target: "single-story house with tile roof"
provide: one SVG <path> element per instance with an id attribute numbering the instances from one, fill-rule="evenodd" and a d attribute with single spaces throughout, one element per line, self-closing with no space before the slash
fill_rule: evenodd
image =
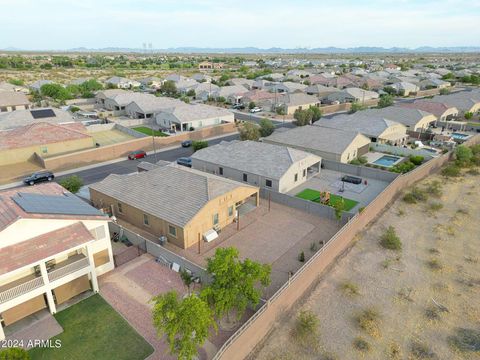
<path id="1" fill-rule="evenodd" d="M 125 175 L 112 174 L 103 180 L 90 186 L 90 195 L 93 205 L 99 208 L 112 208 L 115 216 L 158 237 L 164 237 L 171 243 L 181 248 L 187 248 L 198 245 L 207 232 L 218 231 L 233 222 L 236 217 L 237 210 L 245 201 L 258 206 L 259 188 L 214 175 L 180 166 L 168 165 L 140 173 Z"/>
<path id="2" fill-rule="evenodd" d="M 314 126 L 334 128 L 342 130 L 348 130 L 358 132 L 370 138 L 371 142 L 387 143 L 393 145 L 401 145 L 406 143 L 408 136 L 406 132 L 407 130 L 406 126 L 395 121 L 386 118 L 379 114 L 371 113 L 368 115 L 363 115 L 362 111 L 349 115 L 342 115 L 336 116 L 330 119 L 323 118 L 314 123 Z"/>
<path id="3" fill-rule="evenodd" d="M 435 96 L 432 100 L 436 102 L 440 102 L 445 104 L 451 107 L 454 107 L 458 109 L 460 113 L 464 114 L 467 112 L 476 113 L 480 111 L 480 94 L 473 91 L 463 91 L 445 95 L 439 95 Z"/>
<path id="4" fill-rule="evenodd" d="M 54 314 L 59 305 L 64 304 L 74 297 L 87 291 L 99 292 L 97 277 L 113 269 L 114 265 L 107 216 L 54 182 L 27 187 L 22 187 L 0 191 L 0 318 L 0 340 L 5 339 L 5 334 L 14 330 L 9 326 L 21 327 L 18 321 L 45 309 Z M 38 325 L 28 322 L 33 328 Z"/>
<path id="5" fill-rule="evenodd" d="M 320 98 L 322 98 L 336 92 L 340 92 L 341 90 L 334 87 L 329 87 L 318 84 L 314 85 L 310 85 L 305 89 L 305 93 L 308 95 L 314 95 Z"/>
<path id="6" fill-rule="evenodd" d="M 263 90 L 251 90 L 251 91 L 244 93 L 242 97 L 241 102 L 246 105 L 247 105 L 251 102 L 253 102 L 257 105 L 261 105 L 265 103 L 266 102 L 270 102 L 275 99 L 276 95 L 273 93 Z"/>
<path id="7" fill-rule="evenodd" d="M 271 189 L 278 192 L 285 193 L 306 181 L 311 172 L 319 173 L 321 158 L 310 153 L 282 145 L 273 145 L 265 142 L 247 141 L 225 142 L 199 150 L 192 155 L 192 168 L 210 173 L 255 186 Z"/>
<path id="8" fill-rule="evenodd" d="M 204 83 L 200 83 L 193 87 L 193 88 L 195 92 L 195 98 L 204 101 L 208 100 L 209 97 L 216 92 L 221 88 L 217 85 L 213 84 L 210 82 L 202 82 Z"/>
<path id="9" fill-rule="evenodd" d="M 142 101 L 145 97 L 146 98 L 154 96 L 154 95 L 130 91 L 126 91 L 121 89 L 110 89 L 106 90 L 100 91 L 95 96 L 97 107 L 103 108 L 110 111 L 113 111 L 115 115 L 126 115 L 126 106 L 136 100 Z"/>
<path id="10" fill-rule="evenodd" d="M 225 86 L 221 87 L 216 91 L 213 92 L 212 95 L 215 98 L 223 97 L 224 98 L 229 102 L 233 104 L 238 103 L 241 99 L 244 93 L 248 92 L 249 90 L 243 86 L 237 85 L 234 85 L 230 86 Z"/>
<path id="11" fill-rule="evenodd" d="M 308 125 L 289 129 L 278 129 L 271 135 L 263 139 L 263 142 L 272 144 L 281 145 L 312 153 L 324 159 L 347 163 L 352 160 L 369 152 L 370 139 L 358 132 L 331 128 L 323 128 L 316 126 Z"/>
<path id="12" fill-rule="evenodd" d="M 45 122 L 38 122 L 26 126 L 20 127 L 10 130 L 0 131 L 0 165 L 5 165 L 28 161 L 33 158 L 36 154 L 42 157 L 58 155 L 75 151 L 83 150 L 96 147 L 93 137 L 88 135 L 84 126 L 80 123 L 75 123 L 59 125 Z"/>
<path id="13" fill-rule="evenodd" d="M 411 93 L 415 93 L 419 91 L 420 89 L 421 88 L 417 85 L 409 82 L 396 82 L 386 86 L 391 87 L 396 90 L 397 94 L 403 93 L 404 96 L 407 96 L 411 94 Z"/>
<path id="14" fill-rule="evenodd" d="M 255 80 L 248 79 L 244 78 L 232 78 L 228 80 L 227 79 L 227 84 L 230 85 L 237 85 L 242 86 L 249 90 L 253 87 L 252 86 L 255 82 Z"/>
<path id="15" fill-rule="evenodd" d="M 125 107 L 125 113 L 129 116 L 133 118 L 151 118 L 155 117 L 155 114 L 167 109 L 171 109 L 179 106 L 183 106 L 186 104 L 178 99 L 163 97 L 159 97 L 149 94 L 140 94 L 143 96 L 135 96 L 133 100 Z"/>
<path id="16" fill-rule="evenodd" d="M 318 107 L 320 106 L 320 100 L 316 96 L 308 95 L 304 93 L 287 93 L 277 97 L 276 106 L 285 108 L 285 114 L 294 114 L 295 110 L 300 109 L 307 109 L 311 106 Z"/>
<path id="17" fill-rule="evenodd" d="M 113 76 L 105 81 L 106 84 L 110 84 L 115 86 L 120 89 L 130 89 L 136 87 L 140 87 L 141 83 L 135 80 L 128 79 L 123 77 Z"/>
<path id="18" fill-rule="evenodd" d="M 398 106 L 390 106 L 379 109 L 369 109 L 359 112 L 357 116 L 363 116 L 367 117 L 371 116 L 378 117 L 382 117 L 396 122 L 405 125 L 408 130 L 420 132 L 426 130 L 429 126 L 433 124 L 438 120 L 436 116 L 428 112 L 413 108 Z"/>
<path id="19" fill-rule="evenodd" d="M 421 81 L 420 82 L 420 88 L 422 89 L 426 89 L 435 88 L 442 89 L 447 88 L 451 86 L 451 83 L 443 80 L 434 78 L 429 78 L 431 79 L 425 79 Z"/>
<path id="20" fill-rule="evenodd" d="M 157 124 L 163 127 L 170 128 L 180 131 L 189 131 L 191 128 L 198 129 L 209 126 L 217 125 L 223 123 L 234 123 L 234 114 L 226 109 L 203 104 L 188 104 L 182 103 L 182 105 L 162 110 L 155 115 L 155 120 Z"/>
<path id="21" fill-rule="evenodd" d="M 379 94 L 375 92 L 361 89 L 359 88 L 346 88 L 339 92 L 332 93 L 326 97 L 326 100 L 331 103 L 336 102 L 343 103 L 352 102 L 350 103 L 357 102 L 361 103 L 365 101 L 379 98 Z"/>
<path id="22" fill-rule="evenodd" d="M 20 92 L 6 91 L 0 91 L 0 112 L 9 112 L 17 110 L 24 110 L 30 108 L 30 103 L 27 97 L 24 93 Z"/>
<path id="23" fill-rule="evenodd" d="M 46 122 L 54 124 L 65 124 L 75 122 L 72 116 L 69 112 L 56 108 L 35 108 L 37 109 L 20 110 L 4 113 L 0 113 L 0 131 L 12 129 L 25 126 L 39 122 Z"/>
<path id="24" fill-rule="evenodd" d="M 412 103 L 400 103 L 396 105 L 398 106 L 408 108 L 418 109 L 432 114 L 436 116 L 439 121 L 445 121 L 455 119 L 458 115 L 458 109 L 443 103 L 434 101 L 429 99 L 423 99 L 419 100 L 416 100 Z"/>

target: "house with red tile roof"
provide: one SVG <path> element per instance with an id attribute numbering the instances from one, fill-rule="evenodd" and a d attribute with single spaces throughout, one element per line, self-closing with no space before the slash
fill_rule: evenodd
<path id="1" fill-rule="evenodd" d="M 53 314 L 59 305 L 87 291 L 98 292 L 97 276 L 114 269 L 113 257 L 108 226 L 109 217 L 54 182 L 30 187 L 21 187 L 0 192 L 0 340 L 5 339 L 5 332 L 13 323 L 18 328 L 17 321 L 31 317 L 46 309 Z"/>
<path id="2" fill-rule="evenodd" d="M 7 165 L 27 161 L 32 158 L 36 154 L 43 157 L 58 155 L 76 151 L 83 150 L 96 147 L 93 137 L 88 134 L 85 128 L 81 123 L 59 124 L 55 124 L 44 122 L 39 122 L 9 130 L 0 131 L 0 165 Z"/>

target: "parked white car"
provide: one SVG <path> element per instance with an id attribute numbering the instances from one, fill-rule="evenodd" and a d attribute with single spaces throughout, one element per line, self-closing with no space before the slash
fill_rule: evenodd
<path id="1" fill-rule="evenodd" d="M 250 109 L 250 113 L 255 113 L 260 112 L 264 109 L 257 107 L 253 107 L 255 108 Z"/>

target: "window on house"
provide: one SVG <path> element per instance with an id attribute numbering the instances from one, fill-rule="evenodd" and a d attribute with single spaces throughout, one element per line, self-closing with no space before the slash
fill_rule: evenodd
<path id="1" fill-rule="evenodd" d="M 122 204 L 121 203 L 117 203 L 117 209 L 120 214 L 123 214 Z"/>
<path id="2" fill-rule="evenodd" d="M 143 215 L 143 221 L 144 225 L 149 226 L 149 220 L 148 215 L 144 214 Z"/>
<path id="3" fill-rule="evenodd" d="M 305 168 L 303 171 L 303 177 L 306 177 L 306 173 L 307 171 Z"/>
<path id="4" fill-rule="evenodd" d="M 229 217 L 233 216 L 233 206 L 234 205 L 228 207 L 228 215 Z"/>
<path id="5" fill-rule="evenodd" d="M 270 187 L 271 189 L 272 185 L 272 180 L 266 179 L 265 181 L 265 185 L 266 187 Z"/>
<path id="6" fill-rule="evenodd" d="M 219 167 L 219 175 L 223 175 L 223 167 Z"/>
<path id="7" fill-rule="evenodd" d="M 213 216 L 213 224 L 214 226 L 218 225 L 219 221 L 219 217 L 218 213 L 215 213 Z"/>
<path id="8" fill-rule="evenodd" d="M 171 225 L 169 225 L 168 228 L 168 233 L 172 236 L 176 237 L 177 235 L 176 227 L 175 227 Z"/>
<path id="9" fill-rule="evenodd" d="M 247 174 L 244 173 L 243 176 L 243 181 L 246 182 L 248 181 L 248 177 Z"/>
<path id="10" fill-rule="evenodd" d="M 294 176 L 294 181 L 297 182 L 298 180 L 298 174 L 297 172 Z"/>

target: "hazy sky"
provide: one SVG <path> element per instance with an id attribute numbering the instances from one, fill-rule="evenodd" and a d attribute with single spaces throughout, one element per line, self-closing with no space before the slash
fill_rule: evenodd
<path id="1" fill-rule="evenodd" d="M 374 0 L 370 1 L 356 0 L 323 1 L 319 0 L 164 0 L 0 0 L 0 48 L 13 47 L 25 49 L 51 49 L 119 47 L 141 48 L 143 43 L 152 43 L 154 48 L 193 46 L 198 47 L 241 47 L 252 46 L 264 48 L 275 47 L 291 48 L 300 47 L 324 47 L 328 46 L 345 47 L 368 46 L 392 47 L 445 46 L 480 46 L 480 0 Z"/>

